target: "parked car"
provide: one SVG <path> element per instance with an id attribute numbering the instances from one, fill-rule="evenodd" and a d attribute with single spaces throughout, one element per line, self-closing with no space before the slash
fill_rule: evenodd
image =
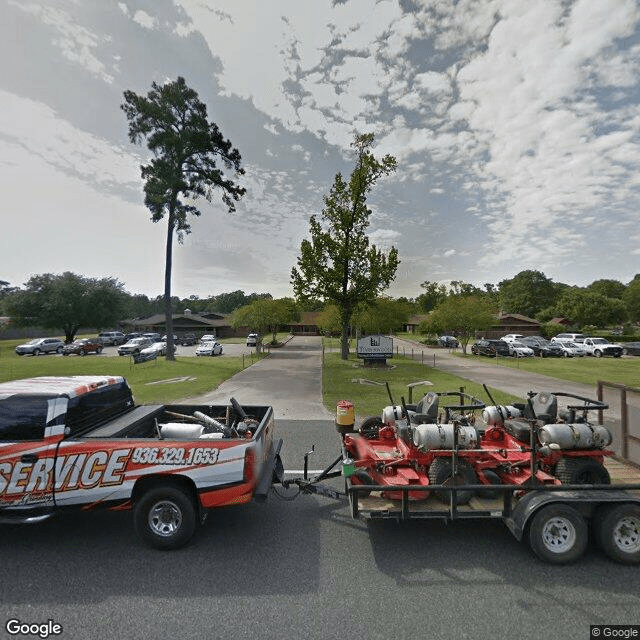
<path id="1" fill-rule="evenodd" d="M 141 355 L 151 355 L 162 356 L 166 355 L 167 345 L 165 341 L 161 341 L 150 344 L 148 347 L 143 348 L 140 352 Z"/>
<path id="2" fill-rule="evenodd" d="M 142 337 L 142 333 L 138 332 L 133 332 L 125 335 L 125 342 L 127 342 L 135 338 Z"/>
<path id="3" fill-rule="evenodd" d="M 155 342 L 161 341 L 162 339 L 160 334 L 156 332 L 147 332 L 149 333 L 144 333 L 143 332 L 142 337 L 149 339 L 152 343 Z"/>
<path id="4" fill-rule="evenodd" d="M 135 338 L 122 345 L 118 349 L 118 355 L 136 355 L 140 353 L 144 348 L 150 346 L 154 341 L 149 338 L 142 337 L 138 338 Z"/>
<path id="5" fill-rule="evenodd" d="M 584 341 L 585 336 L 581 333 L 560 333 L 555 336 L 550 340 L 554 341 L 554 338 L 560 340 L 567 340 L 576 343 L 580 343 Z"/>
<path id="6" fill-rule="evenodd" d="M 115 346 L 123 344 L 127 341 L 123 332 L 117 331 L 109 331 L 107 332 L 102 332 L 98 334 L 98 338 L 104 346 Z"/>
<path id="7" fill-rule="evenodd" d="M 160 341 L 166 342 L 168 338 L 168 337 L 165 333 L 160 339 Z M 173 335 L 173 340 L 174 344 L 177 344 L 178 340 L 178 336 L 174 334 Z"/>
<path id="8" fill-rule="evenodd" d="M 185 333 L 180 340 L 180 344 L 184 346 L 191 346 L 196 344 L 197 340 L 196 334 L 194 333 Z"/>
<path id="9" fill-rule="evenodd" d="M 57 338 L 37 338 L 39 339 L 34 339 L 29 342 L 15 347 L 15 353 L 18 355 L 22 355 L 31 354 L 35 356 L 39 355 L 42 353 L 51 353 L 53 352 L 62 353 L 64 346 L 64 342 Z"/>
<path id="10" fill-rule="evenodd" d="M 222 345 L 218 341 L 212 340 L 201 343 L 196 350 L 196 356 L 211 356 L 222 355 L 223 351 Z"/>
<path id="11" fill-rule="evenodd" d="M 586 337 L 581 346 L 584 348 L 588 355 L 592 355 L 596 357 L 608 356 L 619 357 L 623 354 L 623 349 L 621 345 L 611 343 L 603 337 Z"/>
<path id="12" fill-rule="evenodd" d="M 438 345 L 449 348 L 458 348 L 459 344 L 458 340 L 453 336 L 449 335 L 441 335 L 437 340 Z"/>
<path id="13" fill-rule="evenodd" d="M 507 334 L 501 338 L 503 341 L 508 342 L 521 341 L 521 339 L 525 336 L 521 334 Z"/>
<path id="14" fill-rule="evenodd" d="M 533 350 L 535 356 L 543 357 L 563 357 L 564 353 L 558 344 L 551 342 L 540 336 L 526 336 L 520 340 L 520 342 Z"/>
<path id="15" fill-rule="evenodd" d="M 204 334 L 200 339 L 200 344 L 207 342 L 214 341 L 216 340 L 216 336 L 211 334 Z"/>
<path id="16" fill-rule="evenodd" d="M 577 344 L 567 340 L 555 340 L 554 343 L 560 346 L 563 351 L 563 357 L 582 357 L 586 356 L 586 351 Z"/>
<path id="17" fill-rule="evenodd" d="M 533 349 L 529 347 L 518 341 L 513 341 L 507 342 L 509 351 L 509 355 L 513 357 L 532 357 L 534 353 Z"/>
<path id="18" fill-rule="evenodd" d="M 508 344 L 502 340 L 488 339 L 481 339 L 472 345 L 471 350 L 472 354 L 476 355 L 497 356 L 495 355 L 504 356 L 509 356 L 509 349 Z"/>
<path id="19" fill-rule="evenodd" d="M 246 345 L 249 347 L 257 347 L 259 341 L 259 337 L 257 333 L 251 333 L 247 336 L 247 340 Z"/>
<path id="20" fill-rule="evenodd" d="M 103 349 L 103 344 L 96 338 L 92 339 L 86 338 L 75 340 L 73 343 L 64 345 L 62 353 L 65 356 L 72 354 L 83 356 L 93 352 L 100 354 Z"/>
<path id="21" fill-rule="evenodd" d="M 640 355 L 640 341 L 631 341 L 629 342 L 623 343 L 622 347 L 622 351 L 623 355 Z"/>

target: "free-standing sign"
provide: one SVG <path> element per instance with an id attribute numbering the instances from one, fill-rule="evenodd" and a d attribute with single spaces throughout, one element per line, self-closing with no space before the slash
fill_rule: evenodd
<path id="1" fill-rule="evenodd" d="M 359 339 L 357 345 L 357 357 L 367 359 L 384 359 L 393 357 L 393 338 L 381 335 L 371 335 Z"/>

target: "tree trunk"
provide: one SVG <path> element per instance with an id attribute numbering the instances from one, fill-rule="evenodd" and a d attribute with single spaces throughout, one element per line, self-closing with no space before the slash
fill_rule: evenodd
<path id="1" fill-rule="evenodd" d="M 341 346 L 341 359 L 347 360 L 349 355 L 349 323 L 342 323 Z"/>
<path id="2" fill-rule="evenodd" d="M 165 322 L 167 341 L 166 360 L 175 361 L 173 334 L 173 324 L 171 302 L 171 283 L 172 261 L 172 251 L 173 233 L 175 224 L 173 210 L 175 198 L 172 203 L 168 218 L 168 226 L 166 250 L 165 279 L 164 305 L 165 307 Z"/>

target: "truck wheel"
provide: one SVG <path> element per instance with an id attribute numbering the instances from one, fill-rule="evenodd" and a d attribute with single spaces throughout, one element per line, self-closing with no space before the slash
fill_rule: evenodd
<path id="1" fill-rule="evenodd" d="M 584 517 L 574 508 L 565 504 L 552 504 L 540 509 L 534 516 L 529 529 L 529 543 L 534 553 L 543 561 L 555 564 L 564 564 L 576 561 L 584 554 L 588 541 L 588 528 Z"/>
<path id="2" fill-rule="evenodd" d="M 594 528 L 599 545 L 607 556 L 615 561 L 625 564 L 640 564 L 640 507 L 634 504 L 621 504 L 610 507 L 599 515 L 603 516 L 594 522 Z"/>
<path id="3" fill-rule="evenodd" d="M 595 350 L 594 352 L 594 356 L 598 358 L 602 356 L 602 354 L 601 350 Z"/>
<path id="4" fill-rule="evenodd" d="M 562 484 L 610 484 L 610 475 L 606 468 L 601 464 L 592 458 L 576 458 L 567 457 L 559 459 L 555 469 L 555 476 L 559 479 Z"/>
<path id="5" fill-rule="evenodd" d="M 136 503 L 134 509 L 134 523 L 137 534 L 147 543 L 156 548 L 166 550 L 176 549 L 186 544 L 194 535 L 197 523 L 196 509 L 192 499 L 185 491 L 179 488 L 170 486 L 162 486 L 148 490 Z"/>
<path id="6" fill-rule="evenodd" d="M 455 484 L 480 484 L 475 473 L 471 467 L 462 462 L 458 462 L 455 480 L 452 475 L 452 465 L 449 460 L 441 457 L 436 457 L 433 461 L 429 468 L 429 473 L 428 473 L 430 484 L 448 485 Z M 456 505 L 462 505 L 467 504 L 473 496 L 474 492 L 470 490 L 457 491 L 456 498 Z M 440 501 L 446 504 L 450 504 L 450 492 L 440 491 L 436 491 L 435 494 Z"/>

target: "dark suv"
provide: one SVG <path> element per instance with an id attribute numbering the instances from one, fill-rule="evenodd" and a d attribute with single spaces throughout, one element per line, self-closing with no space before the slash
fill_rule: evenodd
<path id="1" fill-rule="evenodd" d="M 533 350 L 535 356 L 546 357 L 563 357 L 564 353 L 558 344 L 553 343 L 540 336 L 527 336 L 520 339 L 520 342 Z"/>
<path id="2" fill-rule="evenodd" d="M 472 345 L 471 350 L 472 354 L 476 355 L 497 356 L 509 356 L 509 348 L 507 343 L 503 340 L 487 339 L 481 339 Z"/>

